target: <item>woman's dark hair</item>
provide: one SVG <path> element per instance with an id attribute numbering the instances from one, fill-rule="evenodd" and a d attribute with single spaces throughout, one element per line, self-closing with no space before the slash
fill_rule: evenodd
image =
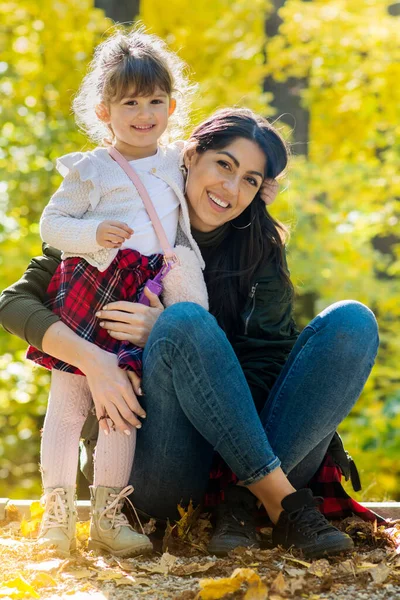
<path id="1" fill-rule="evenodd" d="M 258 192 L 250 205 L 235 219 L 229 222 L 229 230 L 220 243 L 217 252 L 205 250 L 206 265 L 205 276 L 209 294 L 210 310 L 226 333 L 230 337 L 236 333 L 239 323 L 238 317 L 248 297 L 255 273 L 264 264 L 271 262 L 275 264 L 284 289 L 283 301 L 293 296 L 293 288 L 286 265 L 284 247 L 288 232 L 285 226 L 272 218 Z M 286 169 L 288 158 L 288 149 L 286 143 L 278 132 L 267 120 L 247 109 L 223 109 L 215 113 L 195 128 L 189 140 L 195 147 L 196 153 L 201 154 L 209 150 L 220 150 L 239 138 L 254 141 L 265 154 L 266 160 L 264 177 L 274 179 Z"/>

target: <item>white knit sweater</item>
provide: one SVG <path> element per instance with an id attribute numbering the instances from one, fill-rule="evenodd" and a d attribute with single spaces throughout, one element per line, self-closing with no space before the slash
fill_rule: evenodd
<path id="1" fill-rule="evenodd" d="M 122 169 L 110 156 L 106 148 L 97 148 L 93 151 L 71 153 L 60 158 L 57 162 L 57 168 L 64 177 L 63 182 L 44 210 L 40 223 L 40 233 L 43 241 L 63 251 L 62 258 L 73 257 L 81 257 L 101 271 L 105 271 L 118 253 L 118 249 L 107 249 L 100 246 L 95 239 L 98 226 L 103 220 L 118 220 L 132 224 L 138 211 L 142 206 L 142 201 L 134 185 Z M 184 183 L 180 166 L 183 143 L 176 143 L 168 146 L 160 146 L 159 150 L 160 158 L 158 167 L 152 170 L 152 174 L 165 182 L 175 192 L 180 204 L 180 211 L 177 238 L 177 243 L 193 249 L 203 270 L 204 263 L 199 249 L 191 234 L 187 204 L 183 193 Z"/>

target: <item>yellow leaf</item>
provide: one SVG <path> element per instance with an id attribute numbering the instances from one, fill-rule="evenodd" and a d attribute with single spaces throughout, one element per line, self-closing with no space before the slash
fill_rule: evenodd
<path id="1" fill-rule="evenodd" d="M 285 555 L 281 558 L 284 558 L 293 562 L 300 564 L 305 567 L 309 568 L 310 567 L 312 563 L 311 563 L 297 559 L 294 558 L 294 557 L 286 555 Z"/>
<path id="2" fill-rule="evenodd" d="M 204 572 L 214 567 L 216 563 L 212 562 L 205 563 L 207 564 L 192 563 L 184 565 L 180 565 L 173 567 L 172 572 L 173 575 L 183 576 L 187 576 L 196 573 Z"/>
<path id="3" fill-rule="evenodd" d="M 164 570 L 162 571 L 166 574 L 168 574 L 175 564 L 178 558 L 172 555 L 167 552 L 165 552 L 162 556 L 160 560 L 160 568 Z"/>
<path id="4" fill-rule="evenodd" d="M 377 564 L 365 561 L 356 566 L 358 570 L 367 570 L 373 568 L 374 568 L 378 565 Z"/>
<path id="5" fill-rule="evenodd" d="M 74 571 L 70 571 L 63 573 L 63 576 L 66 577 L 77 579 L 82 579 L 91 577 L 95 575 L 97 573 L 93 570 L 90 570 L 86 568 Z"/>
<path id="6" fill-rule="evenodd" d="M 25 596 L 25 592 L 21 591 L 16 588 L 5 587 L 1 587 L 0 590 L 0 598 L 24 598 Z"/>
<path id="7" fill-rule="evenodd" d="M 39 501 L 35 501 L 31 503 L 30 507 L 30 511 L 31 519 L 41 519 L 44 512 L 44 508 L 43 507 L 40 503 Z"/>
<path id="8" fill-rule="evenodd" d="M 78 521 L 76 525 L 76 533 L 77 539 L 81 542 L 83 542 L 87 541 L 89 537 L 90 521 Z"/>
<path id="9" fill-rule="evenodd" d="M 39 594 L 35 590 L 23 577 L 21 574 L 18 574 L 16 578 L 9 580 L 4 582 L 4 587 L 0 589 L 3 592 L 7 587 L 13 590 L 12 594 L 8 594 L 12 597 L 17 598 L 24 598 L 27 592 L 33 598 L 40 598 Z M 3 597 L 7 594 L 3 593 Z"/>
<path id="10" fill-rule="evenodd" d="M 24 537 L 30 537 L 28 538 L 36 537 L 39 531 L 40 526 L 42 517 L 44 510 L 39 501 L 31 502 L 30 509 L 30 513 L 31 517 L 29 520 L 23 519 L 22 520 L 20 527 L 21 532 Z"/>
<path id="11" fill-rule="evenodd" d="M 48 574 L 44 572 L 40 572 L 35 575 L 35 576 L 33 580 L 31 581 L 31 585 L 41 588 L 42 587 L 52 587 L 57 586 L 57 582 Z"/>
<path id="12" fill-rule="evenodd" d="M 230 578 L 212 579 L 204 579 L 199 582 L 201 590 L 198 597 L 203 600 L 218 600 L 228 594 L 236 591 L 240 589 L 242 583 L 249 583 L 250 587 L 248 591 L 254 592 L 254 596 L 250 595 L 246 597 L 246 600 L 256 600 L 258 594 L 262 592 L 265 596 L 267 589 L 261 581 L 260 577 L 254 570 L 247 568 L 237 568 L 232 574 Z M 261 588 L 265 587 L 265 591 Z"/>
<path id="13" fill-rule="evenodd" d="M 185 537 L 199 515 L 200 510 L 200 506 L 195 509 L 193 507 L 192 501 L 191 499 L 187 510 L 179 504 L 177 507 L 178 511 L 181 518 L 176 524 L 177 528 L 177 534 L 179 538 L 185 538 Z"/>
<path id="14" fill-rule="evenodd" d="M 164 574 L 167 575 L 177 561 L 177 557 L 172 555 L 167 552 L 165 552 L 162 556 L 158 565 L 152 566 L 148 566 L 140 564 L 137 565 L 137 568 L 144 571 L 152 573 Z"/>
<path id="15" fill-rule="evenodd" d="M 48 572 L 57 571 L 63 563 L 65 559 L 55 558 L 47 561 L 43 561 L 39 563 L 28 563 L 24 568 L 29 571 L 33 571 Z"/>
<path id="16" fill-rule="evenodd" d="M 287 587 L 284 577 L 281 571 L 274 580 L 272 584 L 271 590 L 280 594 L 285 592 Z"/>
<path id="17" fill-rule="evenodd" d="M 128 585 L 134 585 L 137 583 L 135 578 L 131 576 L 124 576 L 126 577 L 122 577 L 116 580 L 116 584 L 117 586 Z"/>
<path id="18" fill-rule="evenodd" d="M 39 531 L 41 520 L 42 519 L 35 519 L 27 521 L 26 519 L 23 519 L 20 526 L 20 530 L 22 535 L 29 538 L 36 537 Z"/>
<path id="19" fill-rule="evenodd" d="M 370 572 L 371 575 L 373 580 L 375 584 L 380 584 L 384 583 L 386 579 L 387 579 L 391 572 L 391 570 L 388 566 L 383 563 L 378 564 L 375 568 L 371 569 Z"/>
<path id="20" fill-rule="evenodd" d="M 105 571 L 101 573 L 98 573 L 97 578 L 98 581 L 109 581 L 120 579 L 124 576 L 123 575 L 119 570 L 108 569 L 110 570 Z"/>
<path id="21" fill-rule="evenodd" d="M 331 568 L 329 562 L 325 559 L 321 559 L 316 561 L 309 567 L 308 572 L 314 575 L 319 578 L 322 578 L 331 575 Z"/>
<path id="22" fill-rule="evenodd" d="M 6 516 L 6 521 L 8 522 L 19 521 L 21 520 L 21 516 L 17 508 L 14 504 L 8 502 L 5 510 Z"/>
<path id="23" fill-rule="evenodd" d="M 199 584 L 202 589 L 199 593 L 199 599 L 204 600 L 217 600 L 224 597 L 229 593 L 235 592 L 239 590 L 241 586 L 241 581 L 228 578 L 222 578 L 217 580 L 215 579 L 208 579 L 200 580 Z"/>
<path id="24" fill-rule="evenodd" d="M 244 600 L 265 600 L 268 596 L 268 589 L 265 584 L 260 581 L 258 583 L 252 584 L 249 587 L 244 597 Z"/>

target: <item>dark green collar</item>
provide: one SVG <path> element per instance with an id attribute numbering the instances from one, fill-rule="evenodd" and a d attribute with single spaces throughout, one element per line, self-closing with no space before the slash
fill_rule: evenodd
<path id="1" fill-rule="evenodd" d="M 223 240 L 224 240 L 228 233 L 230 228 L 230 224 L 231 223 L 227 222 L 220 227 L 214 230 L 209 232 L 205 232 L 199 231 L 193 228 L 191 230 L 193 237 L 199 246 L 200 248 L 216 246 Z"/>

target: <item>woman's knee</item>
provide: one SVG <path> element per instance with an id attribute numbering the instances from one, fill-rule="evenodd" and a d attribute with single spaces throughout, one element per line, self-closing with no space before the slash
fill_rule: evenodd
<path id="1" fill-rule="evenodd" d="M 334 329 L 335 333 L 335 337 L 337 341 L 342 340 L 349 350 L 353 347 L 362 350 L 369 348 L 373 351 L 376 352 L 379 343 L 378 326 L 374 313 L 366 306 L 358 301 L 350 300 L 335 303 L 322 312 L 320 316 L 327 319 L 327 325 Z"/>
<path id="2" fill-rule="evenodd" d="M 153 331 L 159 336 L 166 336 L 171 337 L 173 334 L 174 340 L 193 336 L 198 332 L 206 333 L 211 331 L 218 326 L 214 317 L 200 305 L 190 302 L 180 302 L 165 309 L 157 321 Z"/>

